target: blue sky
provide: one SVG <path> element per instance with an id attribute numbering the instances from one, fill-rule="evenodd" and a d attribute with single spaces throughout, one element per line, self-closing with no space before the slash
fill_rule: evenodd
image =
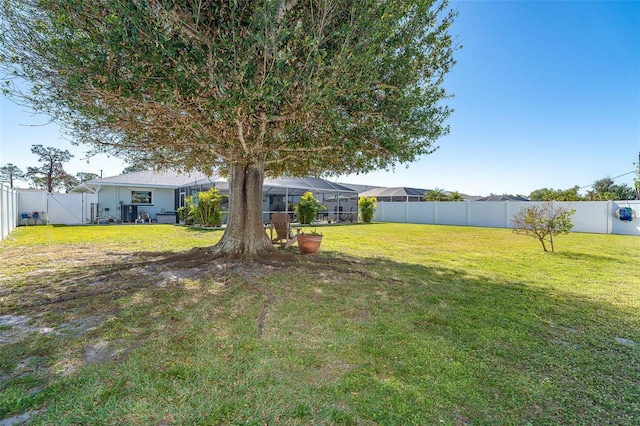
<path id="1" fill-rule="evenodd" d="M 450 6 L 460 13 L 451 31 L 464 47 L 456 53 L 457 64 L 446 80 L 446 87 L 455 97 L 448 102 L 455 110 L 448 122 L 452 132 L 438 142 L 440 149 L 408 166 L 398 165 L 393 173 L 381 171 L 359 176 L 340 176 L 337 181 L 386 186 L 437 187 L 475 195 L 511 193 L 528 195 L 531 191 L 542 187 L 565 188 L 590 185 L 599 178 L 626 175 L 615 179 L 616 183 L 632 184 L 634 165 L 640 151 L 640 1 L 452 1 Z M 1 98 L 0 164 L 13 163 L 24 169 L 36 164 L 36 157 L 30 153 L 30 146 L 37 143 L 71 150 L 75 155 L 74 161 L 64 167 L 69 173 L 102 171 L 105 176 L 119 174 L 126 165 L 120 160 L 103 156 L 82 162 L 83 148 L 72 147 L 60 134 L 56 125 L 32 127 L 27 125 L 46 123 L 46 117 L 35 117 Z"/>

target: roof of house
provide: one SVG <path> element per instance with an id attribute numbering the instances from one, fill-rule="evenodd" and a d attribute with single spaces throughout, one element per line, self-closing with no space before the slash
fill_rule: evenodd
<path id="1" fill-rule="evenodd" d="M 502 195 L 491 195 L 486 197 L 482 197 L 475 200 L 476 201 L 483 201 L 502 202 L 509 201 L 513 202 L 530 201 L 529 199 L 524 197 L 504 194 Z"/>
<path id="2" fill-rule="evenodd" d="M 99 186 L 126 186 L 162 188 L 178 188 L 190 186 L 214 186 L 223 190 L 228 188 L 227 180 L 218 176 L 208 176 L 200 172 L 180 173 L 173 171 L 158 172 L 150 171 L 142 171 L 110 177 L 92 180 L 79 185 L 71 192 L 90 192 Z M 264 193 L 282 192 L 288 187 L 290 195 L 301 194 L 307 191 L 313 191 L 318 193 L 329 192 L 355 193 L 355 190 L 344 185 L 328 181 L 324 179 L 314 177 L 294 178 L 287 177 L 285 178 L 265 179 L 263 187 Z"/>
<path id="3" fill-rule="evenodd" d="M 179 188 L 193 183 L 199 180 L 208 179 L 205 174 L 199 172 L 179 173 L 175 171 L 167 171 L 161 172 L 147 171 L 136 172 L 123 174 L 116 176 L 90 180 L 81 184 L 74 188 L 71 192 L 85 192 L 89 189 L 104 185 L 117 186 L 151 187 L 158 188 Z"/>

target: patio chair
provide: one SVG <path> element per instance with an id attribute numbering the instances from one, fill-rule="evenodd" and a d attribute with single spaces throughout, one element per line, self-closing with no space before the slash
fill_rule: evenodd
<path id="1" fill-rule="evenodd" d="M 148 214 L 143 211 L 145 210 L 141 210 L 139 215 L 137 219 L 136 218 L 135 223 L 143 223 L 150 222 L 150 218 Z"/>
<path id="2" fill-rule="evenodd" d="M 271 216 L 271 223 L 276 232 L 276 236 L 272 240 L 272 244 L 278 244 L 282 247 L 287 248 L 297 241 L 297 236 L 294 236 L 291 231 L 290 220 L 290 216 L 286 213 L 273 213 Z"/>

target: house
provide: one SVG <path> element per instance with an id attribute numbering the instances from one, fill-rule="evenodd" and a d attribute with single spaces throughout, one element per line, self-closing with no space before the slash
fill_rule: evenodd
<path id="1" fill-rule="evenodd" d="M 176 209 L 185 205 L 186 198 L 196 193 L 215 187 L 223 194 L 228 194 L 228 182 L 220 176 L 210 176 L 197 172 L 186 173 L 142 171 L 88 181 L 74 188 L 72 192 L 85 192 L 96 194 L 97 202 L 91 206 L 91 224 L 97 221 L 136 222 L 148 215 L 150 221 L 176 223 Z M 293 212 L 293 206 L 307 190 L 313 193 L 327 209 L 323 217 L 337 221 L 346 221 L 357 220 L 357 192 L 344 185 L 313 177 L 289 178 L 266 179 L 263 188 L 263 215 L 265 222 L 269 221 L 271 212 Z"/>
<path id="2" fill-rule="evenodd" d="M 97 202 L 91 205 L 90 223 L 103 220 L 113 221 L 126 223 L 141 220 L 148 216 L 149 220 L 160 221 L 165 221 L 169 223 L 176 223 L 176 210 L 179 205 L 177 190 L 182 187 L 205 178 L 204 174 L 197 172 L 188 173 L 142 171 L 88 181 L 74 188 L 71 192 L 85 192 L 96 194 Z"/>
<path id="3" fill-rule="evenodd" d="M 331 220 L 336 222 L 347 221 L 357 221 L 357 201 L 358 195 L 357 191 L 345 185 L 314 177 L 295 178 L 291 177 L 283 177 L 271 179 L 265 179 L 263 186 L 262 212 L 264 221 L 269 222 L 271 213 L 278 212 L 287 212 L 293 214 L 294 205 L 299 202 L 302 195 L 307 192 L 312 192 L 315 196 L 327 209 L 322 215 L 324 220 Z M 184 205 L 184 199 L 194 193 L 207 190 L 213 187 L 218 188 L 222 194 L 228 193 L 228 185 L 226 181 L 214 180 L 206 178 L 195 182 L 179 189 L 179 195 L 180 205 Z"/>

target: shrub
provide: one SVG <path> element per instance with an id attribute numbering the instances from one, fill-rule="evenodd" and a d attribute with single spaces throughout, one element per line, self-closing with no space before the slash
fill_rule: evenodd
<path id="1" fill-rule="evenodd" d="M 374 213 L 377 207 L 377 197 L 368 197 L 360 196 L 358 202 L 358 206 L 360 213 L 361 220 L 366 223 L 370 223 L 373 219 Z"/>
<path id="2" fill-rule="evenodd" d="M 223 223 L 224 211 L 221 206 L 221 202 L 223 197 L 216 188 L 211 188 L 210 190 L 197 193 L 196 197 L 191 196 L 186 199 L 186 214 L 178 208 L 180 217 L 185 217 L 184 221 L 187 224 L 197 223 L 207 227 L 215 226 L 219 226 Z"/>
<path id="3" fill-rule="evenodd" d="M 182 206 L 177 209 L 177 213 L 179 218 L 179 222 L 187 224 L 187 222 L 189 218 L 189 214 L 190 210 L 187 204 L 186 206 Z M 184 202 L 188 203 L 191 197 L 190 197 L 184 201 Z"/>
<path id="4" fill-rule="evenodd" d="M 302 195 L 300 202 L 295 206 L 295 213 L 299 223 L 302 224 L 309 224 L 313 222 L 318 212 L 324 208 L 320 203 L 318 199 L 317 200 L 312 192 L 307 192 Z"/>
<path id="5" fill-rule="evenodd" d="M 520 234 L 529 235 L 539 240 L 545 252 L 548 251 L 545 241 L 550 243 L 551 252 L 554 252 L 554 241 L 553 237 L 560 234 L 568 234 L 573 227 L 571 220 L 571 216 L 575 213 L 575 210 L 569 210 L 559 206 L 555 206 L 552 202 L 542 204 L 524 208 L 513 217 L 514 229 L 515 233 Z"/>

